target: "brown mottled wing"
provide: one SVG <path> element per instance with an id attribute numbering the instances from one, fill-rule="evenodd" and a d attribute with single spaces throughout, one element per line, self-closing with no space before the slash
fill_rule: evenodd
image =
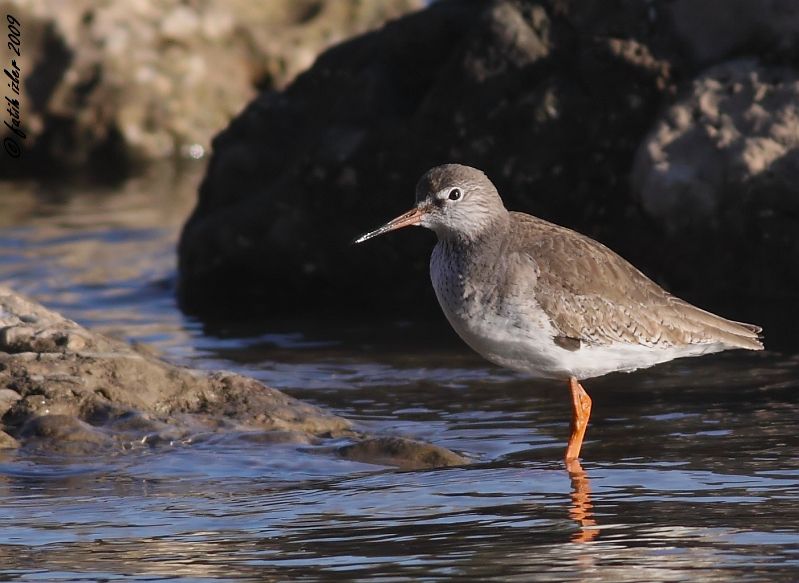
<path id="1" fill-rule="evenodd" d="M 521 213 L 512 213 L 514 247 L 534 260 L 539 268 L 536 298 L 564 339 L 578 340 L 589 345 L 624 343 L 652 346 L 678 346 L 691 344 L 722 343 L 732 347 L 763 349 L 758 337 L 760 330 L 757 326 L 730 321 L 695 307 L 665 291 L 625 260 L 602 244 L 573 231 Z"/>

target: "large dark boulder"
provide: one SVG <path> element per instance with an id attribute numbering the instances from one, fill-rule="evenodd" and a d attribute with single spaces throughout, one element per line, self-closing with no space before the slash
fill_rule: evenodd
<path id="1" fill-rule="evenodd" d="M 185 225 L 180 244 L 180 296 L 187 310 L 206 312 L 243 308 L 271 313 L 354 310 L 407 315 L 436 309 L 426 271 L 433 234 L 405 231 L 353 248 L 352 238 L 411 206 L 415 181 L 426 169 L 446 161 L 482 167 L 498 186 L 509 208 L 526 211 L 579 230 L 611 246 L 664 285 L 711 308 L 736 308 L 729 292 L 741 289 L 767 297 L 799 274 L 799 265 L 769 265 L 769 254 L 794 252 L 798 235 L 791 216 L 795 190 L 787 180 L 776 180 L 782 194 L 746 198 L 746 205 L 713 207 L 720 211 L 701 233 L 687 217 L 701 217 L 706 208 L 699 199 L 680 207 L 677 216 L 653 213 L 646 184 L 657 181 L 646 154 L 669 107 L 686 97 L 711 61 L 759 50 L 788 70 L 797 63 L 791 27 L 773 15 L 748 24 L 718 23 L 734 37 L 717 52 L 708 51 L 690 23 L 688 4 L 664 1 L 443 1 L 326 51 L 312 67 L 283 92 L 263 92 L 214 142 L 214 151 L 195 211 Z M 719 224 L 737 221 L 735 232 L 758 246 L 757 229 L 770 225 L 780 231 L 768 251 L 740 254 L 740 262 L 700 260 L 696 249 L 722 252 L 731 233 Z M 768 172 L 741 176 L 716 186 L 747 191 L 790 169 L 796 146 L 789 138 L 779 156 L 768 160 Z M 692 161 L 688 140 L 667 145 L 669 158 Z M 700 114 L 687 121 L 699 133 L 707 127 Z M 788 269 L 790 277 L 764 277 L 765 272 Z M 729 315 L 759 318 L 755 311 L 733 312 Z"/>
<path id="2" fill-rule="evenodd" d="M 355 248 L 349 243 L 358 234 L 412 205 L 416 179 L 432 165 L 454 161 L 482 167 L 497 183 L 509 207 L 527 210 L 575 227 L 622 247 L 643 230 L 633 219 L 623 232 L 616 226 L 637 212 L 626 196 L 626 178 L 634 152 L 671 81 L 669 43 L 652 33 L 648 9 L 639 2 L 616 2 L 605 11 L 593 6 L 575 14 L 562 2 L 559 9 L 535 2 L 444 1 L 331 49 L 282 93 L 264 92 L 214 141 L 214 151 L 195 211 L 185 226 L 180 244 L 181 299 L 190 310 L 261 306 L 270 311 L 357 308 L 409 312 L 434 306 L 426 272 L 432 235 L 406 232 Z"/>

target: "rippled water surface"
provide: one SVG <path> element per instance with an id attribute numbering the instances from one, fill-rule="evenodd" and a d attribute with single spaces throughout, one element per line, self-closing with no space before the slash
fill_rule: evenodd
<path id="1" fill-rule="evenodd" d="M 345 580 L 472 579 L 566 581 L 799 580 L 799 418 L 799 360 L 792 352 L 732 353 L 681 361 L 629 375 L 610 376 L 585 383 L 596 404 L 581 467 L 567 472 L 559 461 L 568 429 L 568 404 L 564 386 L 530 381 L 482 362 L 443 327 L 397 322 L 376 328 L 367 322 L 263 322 L 247 329 L 231 324 L 208 327 L 181 314 L 174 302 L 174 246 L 180 224 L 190 210 L 199 173 L 156 173 L 110 189 L 9 184 L 0 186 L 0 279 L 84 324 L 108 333 L 152 344 L 170 360 L 199 367 L 237 370 L 339 413 L 375 433 L 417 437 L 464 453 L 475 461 L 466 467 L 407 472 L 334 458 L 322 448 L 245 442 L 235 436 L 97 459 L 28 452 L 0 452 L 0 579 L 21 581 L 136 580 Z"/>

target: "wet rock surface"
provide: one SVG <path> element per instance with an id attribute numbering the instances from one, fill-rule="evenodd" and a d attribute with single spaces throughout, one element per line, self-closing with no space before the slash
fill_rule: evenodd
<path id="1" fill-rule="evenodd" d="M 344 458 L 369 463 L 380 463 L 405 469 L 425 468 L 462 465 L 465 461 L 462 457 L 445 448 L 431 444 L 421 444 L 416 441 L 404 438 L 394 437 L 374 437 L 340 448 L 339 452 Z"/>
<path id="2" fill-rule="evenodd" d="M 185 227 L 180 246 L 181 299 L 189 310 L 207 314 L 230 304 L 263 310 L 358 309 L 393 315 L 437 309 L 426 274 L 432 235 L 401 233 L 354 248 L 350 240 L 411 206 L 415 181 L 427 169 L 442 162 L 460 162 L 483 168 L 498 186 L 509 208 L 525 211 L 584 232 L 610 246 L 673 291 L 717 310 L 714 293 L 724 295 L 727 311 L 731 289 L 766 297 L 785 294 L 785 282 L 799 278 L 799 268 L 763 261 L 768 255 L 793 253 L 798 240 L 791 169 L 797 146 L 788 137 L 754 179 L 744 172 L 730 176 L 721 188 L 750 193 L 755 180 L 776 181 L 783 194 L 749 197 L 743 206 L 712 207 L 713 218 L 699 230 L 650 213 L 651 198 L 660 195 L 639 186 L 659 174 L 672 177 L 675 162 L 693 165 L 687 179 L 701 188 L 703 159 L 691 149 L 708 127 L 703 113 L 688 115 L 685 137 L 668 144 L 667 170 L 642 170 L 642 161 L 670 107 L 689 99 L 703 104 L 720 96 L 704 69 L 715 61 L 760 52 L 780 62 L 781 71 L 797 68 L 790 18 L 779 20 L 775 4 L 754 23 L 739 22 L 720 53 L 707 53 L 691 25 L 691 11 L 710 19 L 703 3 L 639 2 L 443 1 L 324 52 L 308 71 L 281 93 L 261 93 L 218 138 L 196 209 Z M 741 95 L 721 98 L 718 105 L 722 126 L 731 107 L 744 117 L 734 122 L 740 135 L 723 155 L 743 160 L 764 147 L 757 119 L 743 120 L 760 107 L 769 128 L 791 128 L 791 118 L 780 120 L 782 100 L 795 91 L 789 81 L 779 83 L 764 75 L 757 83 L 783 97 L 758 99 L 759 90 L 746 80 Z M 698 198 L 679 206 L 679 217 L 704 217 L 708 206 Z M 734 255 L 725 250 L 730 234 L 722 225 L 735 225 L 736 236 L 747 242 Z M 721 67 L 749 66 L 751 74 L 773 71 L 772 66 L 739 59 Z M 679 237 L 681 249 L 707 248 L 708 254 L 662 252 Z M 758 250 L 764 219 L 775 244 Z M 746 94 L 758 107 L 735 105 Z M 711 251 L 724 254 L 724 260 L 705 260 Z M 719 35 L 736 23 L 719 21 Z M 737 317 L 760 318 L 758 313 L 740 312 Z"/>
<path id="3" fill-rule="evenodd" d="M 207 373 L 171 365 L 144 351 L 87 330 L 70 320 L 4 288 L 0 288 L 0 448 L 31 447 L 81 454 L 103 449 L 118 450 L 178 443 L 190 443 L 209 434 L 238 432 L 249 439 L 265 443 L 319 444 L 328 438 L 339 438 L 350 444 L 372 439 L 355 428 L 349 421 L 268 387 L 251 378 L 227 372 Z M 402 451 L 371 446 L 368 453 L 357 457 L 361 462 L 385 464 L 389 458 L 393 465 L 427 468 L 433 460 L 445 465 L 465 462 L 465 458 L 438 447 L 434 458 L 430 456 L 431 445 L 405 439 Z"/>
<path id="4" fill-rule="evenodd" d="M 27 170 L 37 176 L 44 165 L 112 174 L 137 161 L 199 155 L 209 148 L 210 139 L 260 89 L 280 88 L 309 65 L 322 49 L 348 36 L 371 29 L 422 4 L 416 0 L 358 2 L 347 0 L 272 0 L 264 2 L 202 0 L 191 4 L 175 0 L 119 2 L 83 0 L 66 3 L 57 0 L 0 1 L 1 7 L 21 22 L 23 44 L 19 63 L 23 78 L 22 108 L 26 133 L 25 154 L 8 172 Z"/>

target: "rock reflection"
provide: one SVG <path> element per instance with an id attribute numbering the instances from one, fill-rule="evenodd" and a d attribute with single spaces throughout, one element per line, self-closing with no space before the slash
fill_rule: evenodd
<path id="1" fill-rule="evenodd" d="M 579 530 L 572 536 L 572 541 L 582 543 L 591 541 L 597 538 L 600 531 L 594 518 L 593 505 L 591 498 L 591 490 L 590 479 L 578 460 L 569 460 L 566 465 L 571 480 L 571 495 L 572 505 L 569 512 L 569 517 L 578 524 Z"/>

